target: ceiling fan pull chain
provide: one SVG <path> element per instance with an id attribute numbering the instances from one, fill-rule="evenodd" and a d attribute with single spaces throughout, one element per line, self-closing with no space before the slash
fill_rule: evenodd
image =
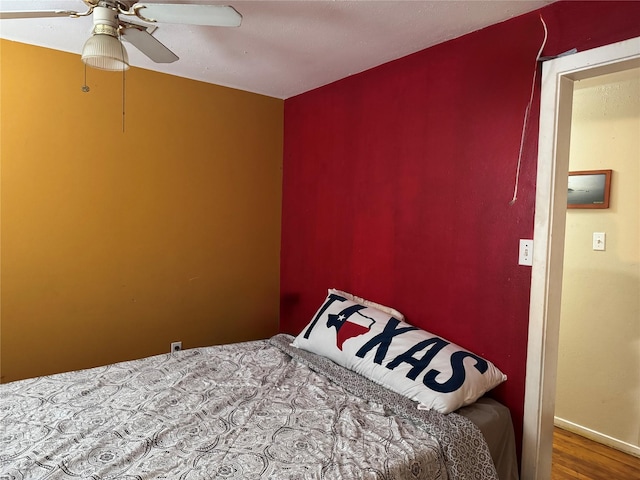
<path id="1" fill-rule="evenodd" d="M 87 93 L 90 91 L 90 87 L 87 84 L 87 68 L 86 64 L 82 64 L 84 65 L 84 82 L 81 88 L 82 90 L 82 92 Z"/>
<path id="2" fill-rule="evenodd" d="M 126 85 L 125 72 L 126 70 L 123 66 L 122 73 L 122 132 L 125 133 L 125 121 L 126 99 L 125 95 L 126 89 Z"/>

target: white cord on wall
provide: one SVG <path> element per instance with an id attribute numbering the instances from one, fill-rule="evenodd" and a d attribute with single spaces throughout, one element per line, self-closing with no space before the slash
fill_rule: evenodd
<path id="1" fill-rule="evenodd" d="M 512 205 L 516 202 L 517 198 L 519 179 L 522 157 L 525 135 L 528 123 L 530 111 L 533 101 L 537 76 L 538 64 L 543 50 L 547 40 L 548 33 L 546 24 L 540 14 L 540 20 L 543 26 L 544 32 L 544 36 L 543 41 L 536 57 L 536 59 L 531 88 L 530 98 L 525 111 L 519 151 L 513 197 L 509 204 Z"/>

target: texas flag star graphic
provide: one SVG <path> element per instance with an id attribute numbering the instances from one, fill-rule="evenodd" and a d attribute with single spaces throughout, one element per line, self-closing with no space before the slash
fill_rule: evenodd
<path id="1" fill-rule="evenodd" d="M 362 314 L 359 312 L 355 312 L 348 316 L 341 314 L 328 314 L 327 327 L 335 327 L 337 332 L 336 337 L 336 346 L 342 351 L 343 344 L 346 341 L 357 336 L 365 334 L 370 331 L 371 328 L 375 322 L 375 320 Z"/>

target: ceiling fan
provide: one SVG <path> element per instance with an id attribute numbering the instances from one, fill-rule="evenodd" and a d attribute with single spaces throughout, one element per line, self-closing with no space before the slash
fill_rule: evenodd
<path id="1" fill-rule="evenodd" d="M 66 17 L 77 18 L 92 15 L 94 24 L 92 34 L 83 47 L 82 60 L 86 65 L 103 70 L 120 71 L 129 68 L 128 57 L 120 38 L 125 39 L 156 63 L 173 63 L 179 57 L 151 35 L 157 23 L 173 23 L 194 25 L 234 27 L 240 26 L 242 17 L 232 6 L 174 3 L 139 3 L 135 0 L 82 0 L 89 9 L 83 12 L 65 10 L 11 11 L 0 12 L 0 19 L 20 19 L 54 17 Z M 136 23 L 139 19 L 152 25 L 143 25 Z M 133 21 L 124 20 L 123 17 L 131 17 Z"/>

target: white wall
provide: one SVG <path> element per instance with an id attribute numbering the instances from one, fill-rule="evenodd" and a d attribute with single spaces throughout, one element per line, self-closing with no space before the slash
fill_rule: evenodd
<path id="1" fill-rule="evenodd" d="M 575 83 L 571 139 L 570 170 L 613 169 L 610 209 L 569 209 L 567 215 L 556 403 L 556 424 L 634 454 L 640 454 L 640 330 L 640 70 L 636 69 Z M 593 251 L 592 245 L 592 232 L 606 232 L 606 251 Z"/>

